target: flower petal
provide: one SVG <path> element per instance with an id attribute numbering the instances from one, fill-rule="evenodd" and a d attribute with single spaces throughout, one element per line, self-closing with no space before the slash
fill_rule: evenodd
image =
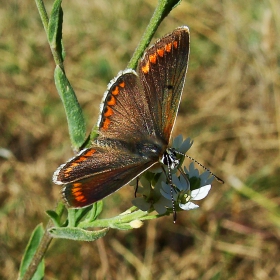
<path id="1" fill-rule="evenodd" d="M 151 205 L 151 204 L 145 201 L 144 198 L 136 198 L 132 200 L 132 204 L 134 205 L 143 211 L 148 211 L 150 209 Z"/>
<path id="2" fill-rule="evenodd" d="M 183 142 L 183 136 L 181 135 L 179 135 L 173 139 L 172 146 L 174 148 L 177 150 L 179 149 Z"/>
<path id="3" fill-rule="evenodd" d="M 174 174 L 173 176 L 172 174 L 172 182 L 181 192 L 182 188 L 181 186 L 182 186 L 181 182 L 178 177 Z"/>
<path id="4" fill-rule="evenodd" d="M 185 154 L 191 147 L 193 143 L 190 138 L 187 138 L 181 145 L 179 149 L 180 152 Z"/>
<path id="5" fill-rule="evenodd" d="M 188 179 L 186 178 L 181 174 L 180 177 L 180 181 L 181 185 L 180 190 L 183 191 L 188 191 L 190 188 L 190 183 Z"/>
<path id="6" fill-rule="evenodd" d="M 154 208 L 158 214 L 162 215 L 166 213 L 167 209 L 163 204 L 155 203 L 154 206 Z"/>
<path id="7" fill-rule="evenodd" d="M 208 194 L 211 188 L 211 185 L 208 185 L 204 186 L 198 189 L 192 191 L 191 194 L 191 199 L 194 200 L 200 200 L 206 197 Z"/>
<path id="8" fill-rule="evenodd" d="M 161 195 L 167 199 L 169 200 L 171 199 L 171 195 L 170 186 L 163 182 L 162 183 L 162 188 L 160 190 Z"/>
<path id="9" fill-rule="evenodd" d="M 185 204 L 179 204 L 179 207 L 184 210 L 190 210 L 194 209 L 199 208 L 199 206 L 191 202 L 189 202 Z"/>

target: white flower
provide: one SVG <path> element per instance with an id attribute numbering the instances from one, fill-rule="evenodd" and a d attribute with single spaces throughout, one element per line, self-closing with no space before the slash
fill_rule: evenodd
<path id="1" fill-rule="evenodd" d="M 211 185 L 207 185 L 202 187 L 201 187 L 198 189 L 191 191 L 190 198 L 188 202 L 184 204 L 183 203 L 179 203 L 179 207 L 184 210 L 190 210 L 198 208 L 199 206 L 190 201 L 193 200 L 200 200 L 205 198 L 208 194 L 211 188 Z"/>

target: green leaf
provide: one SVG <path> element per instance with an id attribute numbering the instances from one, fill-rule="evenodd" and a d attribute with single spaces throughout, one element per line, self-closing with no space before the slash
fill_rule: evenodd
<path id="1" fill-rule="evenodd" d="M 51 210 L 47 210 L 46 212 L 47 214 L 50 218 L 54 224 L 55 226 L 59 227 L 60 225 L 60 218 L 59 216 L 55 211 Z"/>
<path id="2" fill-rule="evenodd" d="M 91 212 L 94 207 L 94 204 L 87 207 L 78 209 L 73 209 L 69 208 L 68 210 L 68 214 L 69 224 L 71 226 L 77 226 L 82 219 L 89 213 L 87 212 Z"/>
<path id="3" fill-rule="evenodd" d="M 88 142 L 92 141 L 97 138 L 99 134 L 98 130 L 98 126 L 96 124 L 92 129 L 91 133 L 90 134 L 89 140 L 91 140 Z"/>
<path id="4" fill-rule="evenodd" d="M 158 27 L 163 20 L 170 12 L 175 7 L 180 4 L 181 0 L 159 0 L 158 3 L 157 7 L 140 41 L 131 59 L 128 64 L 127 68 L 136 69 L 138 64 L 138 62 L 145 50 L 148 46 L 150 42 Z"/>
<path id="5" fill-rule="evenodd" d="M 99 216 L 103 209 L 103 201 L 101 200 L 99 201 L 94 204 L 94 208 L 92 209 L 91 214 L 90 212 L 87 218 L 90 222 L 96 220 L 97 217 Z"/>
<path id="6" fill-rule="evenodd" d="M 44 233 L 44 230 L 42 224 L 39 224 L 34 230 L 30 238 L 27 246 L 22 259 L 19 272 L 19 279 L 21 279 L 25 273 L 30 264 L 35 253 L 39 245 Z M 42 259 L 32 279 L 35 280 L 39 279 L 43 279 L 44 275 L 44 260 Z"/>
<path id="7" fill-rule="evenodd" d="M 131 223 L 124 223 L 122 224 L 113 224 L 112 223 L 111 228 L 122 230 L 129 230 L 134 228 L 129 224 Z"/>
<path id="8" fill-rule="evenodd" d="M 60 56 L 60 61 L 63 61 L 64 57 L 64 52 L 62 42 L 62 32 L 63 16 L 63 12 L 61 6 L 61 4 L 62 0 L 56 0 L 53 5 L 52 10 L 50 16 L 48 27 L 48 39 L 52 50 L 55 49 Z"/>
<path id="9" fill-rule="evenodd" d="M 161 7 L 162 11 L 162 16 L 163 18 L 167 16 L 170 12 L 170 11 L 176 7 L 180 4 L 181 0 L 162 0 L 158 2 L 160 3 L 159 6 Z"/>
<path id="10" fill-rule="evenodd" d="M 71 141 L 73 148 L 77 150 L 82 146 L 85 140 L 86 132 L 85 121 L 83 115 L 82 110 L 79 104 L 74 91 L 63 70 L 57 65 L 54 74 L 55 84 L 64 106 L 68 123 L 68 127 Z"/>
<path id="11" fill-rule="evenodd" d="M 88 227 L 88 224 L 96 220 L 96 219 L 100 214 L 102 212 L 103 206 L 103 201 L 101 200 L 87 207 L 79 209 L 73 209 L 69 208 L 68 211 L 68 215 L 69 227 L 75 227 L 77 226 L 81 228 L 85 228 Z"/>
<path id="12" fill-rule="evenodd" d="M 71 227 L 63 228 L 58 228 L 54 227 L 49 229 L 49 232 L 53 237 L 57 238 L 61 238 L 79 241 L 94 241 L 106 235 L 106 234 L 109 230 L 109 228 L 105 228 L 101 230 L 95 231 L 90 231 L 78 228 Z"/>

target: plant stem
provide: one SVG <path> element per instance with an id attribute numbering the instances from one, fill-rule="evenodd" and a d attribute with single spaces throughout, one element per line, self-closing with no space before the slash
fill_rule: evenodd
<path id="1" fill-rule="evenodd" d="M 35 253 L 32 260 L 23 277 L 21 280 L 28 280 L 32 279 L 33 276 L 36 271 L 38 266 L 42 260 L 47 250 L 49 245 L 53 238 L 51 236 L 48 231 L 49 228 L 53 226 L 52 221 L 50 220 L 47 225 L 45 232 Z"/>
<path id="2" fill-rule="evenodd" d="M 53 227 L 53 223 L 50 219 L 47 225 L 43 236 L 38 247 L 37 248 L 36 252 L 33 256 L 32 260 L 25 273 L 22 279 L 20 280 L 31 280 L 39 265 L 45 255 L 46 252 L 53 238 L 49 233 L 48 229 L 52 227 Z M 56 208 L 56 213 L 57 213 L 60 218 L 65 208 L 64 204 L 59 202 Z"/>
<path id="3" fill-rule="evenodd" d="M 44 28 L 47 35 L 48 36 L 49 17 L 48 16 L 43 0 L 35 0 Z M 62 59 L 60 53 L 51 45 L 49 41 L 48 40 L 50 47 L 51 51 L 56 65 L 59 65 L 62 70 L 64 71 L 64 67 Z"/>
<path id="4" fill-rule="evenodd" d="M 132 57 L 127 66 L 127 68 L 136 69 L 139 60 L 148 46 L 150 42 L 158 27 L 162 21 L 169 13 L 180 1 L 176 0 L 159 0 L 155 11 L 138 45 Z"/>

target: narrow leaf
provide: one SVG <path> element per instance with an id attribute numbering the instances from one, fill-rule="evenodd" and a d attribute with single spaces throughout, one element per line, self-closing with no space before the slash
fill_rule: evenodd
<path id="1" fill-rule="evenodd" d="M 122 224 L 118 223 L 120 224 L 115 223 L 117 224 L 113 224 L 109 225 L 111 226 L 111 228 L 122 230 L 129 230 L 134 228 L 129 224 L 131 223 L 124 223 Z"/>
<path id="2" fill-rule="evenodd" d="M 58 55 L 58 61 L 63 62 L 64 58 L 64 51 L 62 43 L 62 32 L 63 16 L 63 12 L 61 6 L 61 4 L 62 0 L 56 0 L 53 5 L 49 20 L 48 29 L 48 37 L 49 43 L 53 53 L 53 55 Z M 56 50 L 55 52 L 53 51 Z"/>
<path id="3" fill-rule="evenodd" d="M 109 230 L 109 228 L 105 228 L 101 230 L 95 231 L 90 231 L 78 228 L 71 227 L 63 228 L 56 228 L 54 227 L 49 229 L 49 233 L 54 237 L 57 238 L 61 238 L 73 240 L 82 241 L 94 241 L 106 235 L 106 234 Z"/>
<path id="4" fill-rule="evenodd" d="M 94 204 L 87 207 L 78 209 L 73 209 L 69 208 L 68 211 L 68 217 L 70 224 L 70 225 L 77 226 L 80 222 L 88 213 L 95 210 L 91 210 L 94 208 Z"/>
<path id="5" fill-rule="evenodd" d="M 20 267 L 19 274 L 19 279 L 21 279 L 27 270 L 28 266 L 29 266 L 34 255 L 39 245 L 44 233 L 44 230 L 42 224 L 39 224 L 34 230 L 31 236 L 23 256 Z M 43 279 L 44 275 L 44 261 L 42 260 L 37 268 L 37 269 L 32 279 Z"/>
<path id="6" fill-rule="evenodd" d="M 57 65 L 55 69 L 54 76 L 56 87 L 61 98 L 64 106 L 67 118 L 70 137 L 73 147 L 77 150 L 82 146 L 85 140 L 86 131 L 85 122 L 83 115 L 82 110 L 79 104 L 74 91 L 71 85 L 62 69 Z"/>
<path id="7" fill-rule="evenodd" d="M 54 224 L 56 226 L 60 226 L 60 218 L 59 216 L 55 211 L 51 210 L 47 210 L 46 212 L 47 214 L 50 218 Z"/>

